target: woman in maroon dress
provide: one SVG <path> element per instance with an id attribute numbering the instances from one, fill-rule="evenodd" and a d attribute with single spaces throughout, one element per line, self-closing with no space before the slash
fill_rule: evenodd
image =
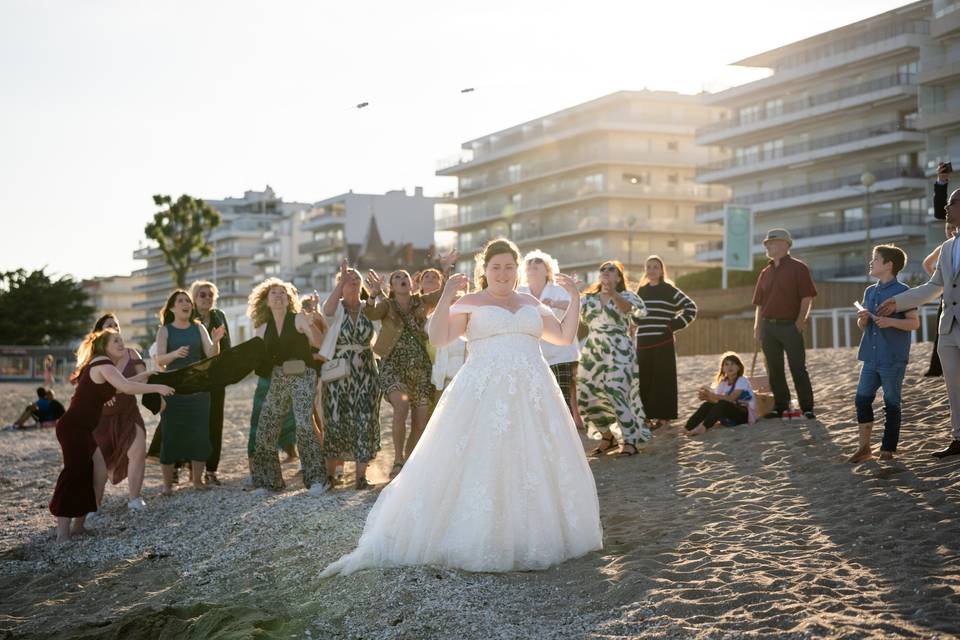
<path id="1" fill-rule="evenodd" d="M 77 350 L 77 368 L 72 377 L 77 386 L 67 411 L 56 424 L 56 433 L 63 452 L 64 468 L 59 477 L 49 506 L 51 513 L 57 517 L 57 541 L 61 543 L 69 540 L 72 533 L 82 533 L 84 521 L 88 513 L 96 511 L 98 506 L 94 486 L 94 455 L 99 456 L 102 465 L 102 459 L 92 433 L 98 425 L 104 404 L 118 391 L 128 394 L 159 393 L 166 396 L 174 394 L 174 389 L 165 385 L 145 384 L 141 382 L 149 374 L 143 373 L 128 379 L 114 366 L 126 356 L 126 349 L 119 333 L 113 329 L 90 333 Z"/>
<path id="2" fill-rule="evenodd" d="M 119 484 L 124 478 L 128 478 L 129 509 L 142 509 L 146 506 L 141 496 L 141 492 L 144 476 L 146 450 L 145 445 L 145 425 L 135 396 L 119 393 L 105 404 L 94 437 L 103 457 L 108 474 L 95 474 L 97 482 L 95 489 L 98 503 L 102 501 L 107 476 L 113 485 Z M 136 349 L 127 348 L 125 357 L 115 365 L 128 380 L 146 370 L 146 366 Z M 116 316 L 111 312 L 98 319 L 94 327 L 94 332 L 110 329 L 122 332 Z"/>

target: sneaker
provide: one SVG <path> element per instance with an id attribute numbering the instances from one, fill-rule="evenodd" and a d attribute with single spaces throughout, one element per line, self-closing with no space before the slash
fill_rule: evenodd
<path id="1" fill-rule="evenodd" d="M 781 418 L 782 412 L 777 410 L 773 410 L 763 416 L 764 419 L 776 419 Z"/>
<path id="2" fill-rule="evenodd" d="M 314 483 L 307 491 L 308 495 L 315 497 L 324 495 L 328 491 L 330 487 L 328 481 L 325 480 L 320 482 Z"/>
<path id="3" fill-rule="evenodd" d="M 805 418 L 809 420 L 815 420 L 816 418 L 814 411 L 810 410 L 811 411 L 807 411 L 803 412 L 804 419 Z"/>
<path id="4" fill-rule="evenodd" d="M 137 510 L 137 511 L 146 509 L 146 504 L 142 497 L 138 497 L 130 500 L 127 504 L 128 510 Z"/>
<path id="5" fill-rule="evenodd" d="M 218 478 L 215 472 L 210 472 L 208 471 L 204 473 L 204 484 L 209 485 L 214 485 L 221 486 L 221 482 Z"/>

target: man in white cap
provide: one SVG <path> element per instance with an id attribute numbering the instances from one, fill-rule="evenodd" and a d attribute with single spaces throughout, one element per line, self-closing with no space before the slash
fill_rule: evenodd
<path id="1" fill-rule="evenodd" d="M 789 254 L 793 239 L 786 229 L 777 228 L 769 230 L 763 242 L 770 263 L 759 274 L 752 302 L 756 306 L 754 333 L 756 341 L 761 344 L 767 365 L 767 371 L 774 396 L 774 410 L 765 417 L 777 417 L 789 409 L 790 395 L 784 368 L 784 351 L 786 353 L 800 408 L 807 419 L 815 419 L 813 391 L 805 364 L 805 350 L 803 331 L 817 290 L 807 265 Z"/>

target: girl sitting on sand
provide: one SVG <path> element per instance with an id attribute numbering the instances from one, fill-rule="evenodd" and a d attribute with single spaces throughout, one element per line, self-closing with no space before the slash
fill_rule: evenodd
<path id="1" fill-rule="evenodd" d="M 698 391 L 698 398 L 704 402 L 687 421 L 686 426 L 689 435 L 701 435 L 718 422 L 726 426 L 734 426 L 747 423 L 753 424 L 757 419 L 756 399 L 748 379 L 744 375 L 745 368 L 741 359 L 735 352 L 728 352 L 722 355 L 716 386 L 712 389 L 702 386 Z"/>

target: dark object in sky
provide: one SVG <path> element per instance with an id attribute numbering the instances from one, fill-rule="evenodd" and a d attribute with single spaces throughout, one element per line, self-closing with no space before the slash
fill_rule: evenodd
<path id="1" fill-rule="evenodd" d="M 471 87 L 469 88 L 465 88 L 460 91 L 462 93 L 468 93 L 473 92 L 476 90 L 475 89 Z"/>
<path id="2" fill-rule="evenodd" d="M 361 109 L 367 107 L 369 104 L 369 102 L 362 102 L 356 105 L 357 110 L 358 109 Z"/>

